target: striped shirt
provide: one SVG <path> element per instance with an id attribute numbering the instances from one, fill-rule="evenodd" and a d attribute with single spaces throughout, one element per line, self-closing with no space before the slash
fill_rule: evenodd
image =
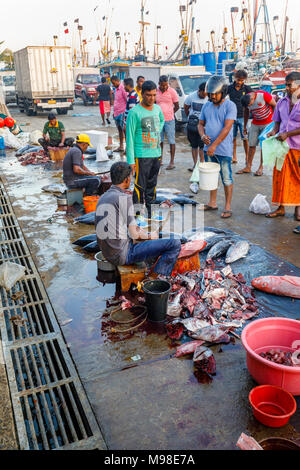
<path id="1" fill-rule="evenodd" d="M 127 119 L 129 111 L 133 108 L 138 104 L 140 103 L 139 97 L 136 91 L 134 90 L 133 90 L 128 94 L 127 101 L 127 102 L 125 114 L 125 124 Z"/>
<path id="2" fill-rule="evenodd" d="M 271 94 L 267 92 L 263 91 L 259 91 L 255 93 L 256 97 L 253 105 L 249 106 L 250 113 L 252 111 L 253 121 L 253 125 L 266 125 L 272 123 L 273 113 L 273 109 L 269 104 L 273 98 Z"/>

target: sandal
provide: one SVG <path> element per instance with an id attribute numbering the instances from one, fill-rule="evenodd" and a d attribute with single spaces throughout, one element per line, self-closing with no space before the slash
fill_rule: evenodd
<path id="1" fill-rule="evenodd" d="M 170 165 L 165 169 L 168 170 L 172 170 L 176 168 L 175 165 Z"/>
<path id="2" fill-rule="evenodd" d="M 273 219 L 271 218 L 284 217 L 285 215 L 285 213 L 280 212 L 276 211 L 275 212 L 268 214 L 265 215 L 266 218 L 270 218 Z"/>
<path id="3" fill-rule="evenodd" d="M 254 173 L 254 176 L 261 177 L 259 176 L 263 176 L 263 171 L 262 169 L 261 173 L 259 169 L 258 171 Z"/>
<path id="4" fill-rule="evenodd" d="M 217 211 L 218 209 L 218 207 L 213 207 L 208 205 L 204 205 L 203 210 L 204 211 Z"/>
<path id="5" fill-rule="evenodd" d="M 238 171 L 235 173 L 239 175 L 244 174 L 251 174 L 251 170 L 249 171 L 245 171 L 245 169 L 243 169 Z"/>
<path id="6" fill-rule="evenodd" d="M 225 210 L 221 216 L 221 218 L 226 219 L 231 218 L 233 214 L 233 213 L 230 209 L 230 211 L 227 210 L 226 212 Z M 225 214 L 228 214 L 226 217 Z"/>

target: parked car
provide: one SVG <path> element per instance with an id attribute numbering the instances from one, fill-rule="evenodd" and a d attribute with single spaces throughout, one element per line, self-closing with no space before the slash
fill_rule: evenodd
<path id="1" fill-rule="evenodd" d="M 101 79 L 100 75 L 95 73 L 96 74 L 79 74 L 76 79 L 75 88 L 75 97 L 82 99 L 85 106 L 92 104 L 92 103 L 97 92 L 96 89 L 101 83 Z"/>

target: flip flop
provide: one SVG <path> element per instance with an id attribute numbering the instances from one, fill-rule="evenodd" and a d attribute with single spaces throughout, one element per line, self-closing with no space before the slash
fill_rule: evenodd
<path id="1" fill-rule="evenodd" d="M 265 215 L 266 218 L 270 218 L 270 219 L 279 217 L 283 217 L 285 216 L 285 212 L 284 214 L 275 212 L 268 214 Z"/>
<path id="2" fill-rule="evenodd" d="M 248 172 L 243 170 L 239 170 L 239 171 L 235 173 L 239 175 L 244 174 L 251 174 L 251 171 Z"/>
<path id="3" fill-rule="evenodd" d="M 123 150 L 125 149 L 121 149 L 120 146 L 118 149 L 114 150 L 114 151 L 119 153 L 120 151 L 120 153 L 125 151 Z"/>
<path id="4" fill-rule="evenodd" d="M 174 165 L 170 165 L 165 169 L 168 170 L 172 170 L 176 168 Z"/>
<path id="5" fill-rule="evenodd" d="M 258 171 L 254 173 L 254 176 L 261 177 L 259 176 L 263 176 L 263 171 L 260 175 L 260 172 Z"/>
<path id="6" fill-rule="evenodd" d="M 218 209 L 218 207 L 214 208 L 214 207 L 208 205 L 204 205 L 203 210 L 204 211 L 217 211 Z"/>
<path id="7" fill-rule="evenodd" d="M 233 212 L 231 211 L 224 211 L 222 215 L 221 214 L 221 218 L 226 219 L 231 218 L 233 214 Z M 228 216 L 223 216 L 226 214 L 228 214 Z"/>
<path id="8" fill-rule="evenodd" d="M 232 161 L 232 164 L 237 164 L 239 162 L 237 161 Z"/>

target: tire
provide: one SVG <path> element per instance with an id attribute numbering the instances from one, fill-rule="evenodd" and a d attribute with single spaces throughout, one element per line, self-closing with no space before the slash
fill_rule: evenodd
<path id="1" fill-rule="evenodd" d="M 34 115 L 34 111 L 27 106 L 25 106 L 25 111 L 27 116 L 32 116 Z"/>
<path id="2" fill-rule="evenodd" d="M 58 116 L 59 115 L 67 115 L 68 111 L 68 108 L 61 108 L 57 109 Z"/>
<path id="3" fill-rule="evenodd" d="M 84 106 L 88 106 L 89 103 L 86 95 L 84 94 L 83 93 L 82 98 Z"/>

